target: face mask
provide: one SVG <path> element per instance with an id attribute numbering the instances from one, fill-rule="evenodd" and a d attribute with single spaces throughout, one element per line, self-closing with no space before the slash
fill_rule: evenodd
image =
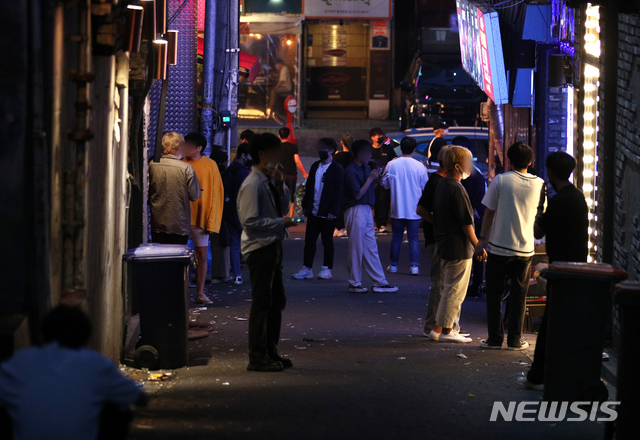
<path id="1" fill-rule="evenodd" d="M 461 168 L 460 167 L 461 171 L 457 172 L 461 175 L 461 180 L 463 180 L 467 179 L 470 175 L 470 174 L 466 172 Z"/>
<path id="2" fill-rule="evenodd" d="M 328 159 L 329 157 L 329 153 L 327 151 L 321 150 L 319 152 L 319 156 L 320 160 L 324 161 Z"/>
<path id="3" fill-rule="evenodd" d="M 277 167 L 277 164 L 273 162 L 270 162 L 264 166 L 265 170 L 268 172 L 270 172 Z"/>

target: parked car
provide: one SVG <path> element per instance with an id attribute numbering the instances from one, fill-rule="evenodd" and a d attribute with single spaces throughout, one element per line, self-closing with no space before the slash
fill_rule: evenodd
<path id="1" fill-rule="evenodd" d="M 421 52 L 415 56 L 404 80 L 400 85 L 402 96 L 400 114 L 400 130 L 430 126 L 428 122 L 429 116 L 437 115 L 450 126 L 474 126 L 479 119 L 480 109 L 480 104 L 486 101 L 486 95 L 462 67 L 459 54 L 433 54 Z"/>
<path id="2" fill-rule="evenodd" d="M 485 127 L 463 127 L 457 126 L 448 128 L 445 134 L 445 138 L 448 144 L 459 145 L 467 148 L 472 152 L 475 164 L 483 173 L 486 176 L 488 172 L 488 166 L 487 162 L 488 154 L 489 128 Z M 406 136 L 412 137 L 416 139 L 418 145 L 412 156 L 413 158 L 422 162 L 427 162 L 427 150 L 434 136 L 433 128 L 412 128 L 401 132 L 391 133 L 387 133 L 387 138 L 385 143 L 393 145 L 397 155 L 401 157 L 400 143 L 401 139 Z M 435 171 L 438 166 L 436 158 L 431 162 L 436 164 L 429 167 L 429 173 Z"/>

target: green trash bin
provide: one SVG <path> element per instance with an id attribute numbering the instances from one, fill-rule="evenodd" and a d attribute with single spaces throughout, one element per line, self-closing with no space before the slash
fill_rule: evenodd
<path id="1" fill-rule="evenodd" d="M 123 259 L 133 266 L 134 281 L 137 288 L 140 318 L 140 340 L 136 343 L 135 364 L 137 368 L 162 369 L 174 369 L 186 366 L 188 355 L 187 347 L 188 335 L 188 269 L 195 257 L 194 251 L 187 246 L 179 245 L 170 245 L 150 244 L 140 246 L 123 255 Z"/>
<path id="2" fill-rule="evenodd" d="M 611 294 L 614 284 L 628 277 L 625 272 L 617 270 L 606 264 L 588 263 L 568 263 L 558 262 L 550 265 L 548 270 L 543 271 L 542 276 L 548 281 L 549 303 L 545 369 L 544 400 L 549 402 L 602 401 L 607 399 L 608 393 L 600 378 L 601 374 L 602 353 L 605 341 L 606 326 L 611 308 Z"/>

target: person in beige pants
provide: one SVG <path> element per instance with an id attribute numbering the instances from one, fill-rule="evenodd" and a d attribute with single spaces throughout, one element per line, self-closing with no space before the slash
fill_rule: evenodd
<path id="1" fill-rule="evenodd" d="M 363 268 L 375 284 L 372 288 L 372 292 L 396 292 L 398 288 L 390 285 L 387 281 L 379 258 L 372 212 L 372 207 L 375 202 L 374 187 L 378 182 L 381 170 L 377 169 L 372 171 L 368 164 L 371 157 L 371 146 L 367 140 L 358 140 L 353 143 L 352 148 L 354 160 L 345 171 L 344 207 L 345 211 L 345 222 L 349 238 L 347 267 L 349 271 L 349 293 L 363 293 L 369 290 L 362 285 L 362 276 Z"/>

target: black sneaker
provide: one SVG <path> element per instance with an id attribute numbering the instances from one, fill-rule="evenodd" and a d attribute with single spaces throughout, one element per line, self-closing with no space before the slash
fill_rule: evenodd
<path id="1" fill-rule="evenodd" d="M 293 366 L 293 364 L 291 360 L 287 357 L 283 357 L 277 354 L 278 353 L 270 355 L 270 357 L 273 361 L 280 362 L 283 366 L 285 369 L 294 367 Z"/>
<path id="2" fill-rule="evenodd" d="M 268 357 L 269 356 L 265 356 L 257 362 L 251 362 L 247 367 L 247 371 L 264 372 L 279 372 L 284 370 L 283 364 L 279 361 L 274 360 Z"/>

